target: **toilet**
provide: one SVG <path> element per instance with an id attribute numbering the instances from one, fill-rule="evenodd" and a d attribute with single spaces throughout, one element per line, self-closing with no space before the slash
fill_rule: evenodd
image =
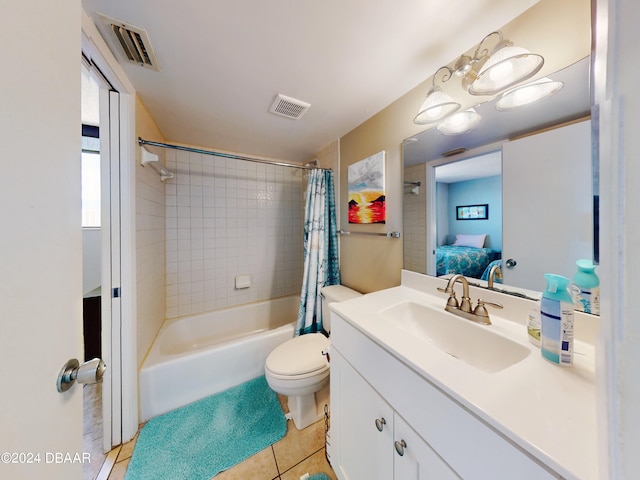
<path id="1" fill-rule="evenodd" d="M 301 430 L 322 418 L 324 414 L 324 406 L 329 400 L 329 367 L 326 359 L 322 352 L 329 347 L 329 340 L 323 333 L 312 333 L 295 337 L 276 347 L 268 356 L 265 363 L 265 376 L 271 389 L 280 394 L 288 396 L 288 405 L 291 417 L 297 429 Z M 330 311 L 328 307 L 330 303 L 344 301 L 362 295 L 347 287 L 340 285 L 331 285 L 321 289 L 323 328 L 330 333 Z"/>

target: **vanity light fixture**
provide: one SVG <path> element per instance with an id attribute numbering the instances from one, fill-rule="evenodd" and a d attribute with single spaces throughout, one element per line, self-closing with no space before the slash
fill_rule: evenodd
<path id="1" fill-rule="evenodd" d="M 553 81 L 547 76 L 527 84 L 518 86 L 502 93 L 496 103 L 496 109 L 500 111 L 509 111 L 542 100 L 551 96 L 559 91 L 563 88 L 564 83 L 560 81 Z"/>
<path id="2" fill-rule="evenodd" d="M 475 129 L 480 122 L 481 116 L 476 112 L 474 108 L 469 108 L 469 109 L 453 114 L 437 125 L 437 128 L 439 132 L 445 135 L 456 135 L 469 132 Z"/>
<path id="3" fill-rule="evenodd" d="M 542 67 L 545 59 L 540 55 L 534 54 L 523 48 L 514 46 L 510 40 L 505 40 L 500 31 L 494 31 L 484 37 L 475 50 L 473 56 L 463 55 L 457 60 L 453 68 L 446 66 L 440 67 L 432 77 L 432 85 L 413 122 L 420 125 L 427 125 L 440 122 L 455 114 L 461 108 L 461 104 L 436 85 L 436 80 L 441 71 L 446 72 L 442 75 L 441 83 L 445 83 L 455 76 L 461 79 L 461 86 L 472 95 L 494 95 L 528 79 L 537 73 Z M 478 113 L 474 112 L 462 112 L 473 127 L 460 131 L 453 131 L 446 125 L 438 129 L 443 133 L 451 135 L 471 130 L 476 127 L 480 119 Z M 488 39 L 494 36 L 498 36 L 498 42 L 492 50 L 484 46 Z"/>
<path id="4" fill-rule="evenodd" d="M 440 87 L 435 85 L 436 78 L 439 72 L 443 69 L 447 71 L 442 78 L 443 83 L 450 80 L 453 70 L 446 66 L 443 66 L 433 75 L 432 86 L 427 95 L 425 100 L 421 106 L 417 115 L 414 119 L 414 123 L 421 125 L 426 125 L 438 122 L 446 118 L 456 112 L 461 108 L 461 104 L 457 102 L 449 95 L 443 92 Z"/>

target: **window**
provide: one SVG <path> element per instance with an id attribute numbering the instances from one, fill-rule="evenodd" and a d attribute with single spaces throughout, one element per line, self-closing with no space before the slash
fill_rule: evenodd
<path id="1" fill-rule="evenodd" d="M 83 125 L 81 171 L 82 193 L 82 227 L 101 227 L 101 194 L 99 141 L 98 134 L 98 128 L 85 125 Z"/>
<path id="2" fill-rule="evenodd" d="M 82 196 L 82 227 L 97 228 L 101 227 L 101 206 L 100 155 L 99 124 L 99 99 L 100 89 L 98 83 L 83 64 L 81 71 L 82 113 L 82 147 L 81 170 Z"/>

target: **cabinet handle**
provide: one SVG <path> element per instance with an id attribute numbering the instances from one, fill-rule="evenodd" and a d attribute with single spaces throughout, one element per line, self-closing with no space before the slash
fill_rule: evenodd
<path id="1" fill-rule="evenodd" d="M 386 419 L 385 421 L 384 417 L 382 417 L 378 419 L 375 419 L 375 424 L 378 431 L 382 432 L 385 424 L 386 424 Z"/>
<path id="2" fill-rule="evenodd" d="M 395 449 L 399 456 L 403 456 L 404 454 L 404 449 L 408 446 L 403 438 L 402 440 L 394 442 Z"/>

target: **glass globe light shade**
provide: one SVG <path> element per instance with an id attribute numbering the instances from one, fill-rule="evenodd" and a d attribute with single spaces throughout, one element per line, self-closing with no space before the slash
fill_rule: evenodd
<path id="1" fill-rule="evenodd" d="M 516 109 L 522 106 L 529 105 L 535 102 L 542 100 L 551 96 L 559 91 L 563 88 L 564 83 L 560 81 L 554 81 L 546 77 L 527 84 L 518 86 L 507 91 L 502 94 L 496 103 L 496 110 L 505 111 Z"/>
<path id="2" fill-rule="evenodd" d="M 481 117 L 475 110 L 473 107 L 464 111 L 456 113 L 450 116 L 438 125 L 437 128 L 439 132 L 445 135 L 456 135 L 469 132 L 475 129 L 480 124 Z"/>
<path id="3" fill-rule="evenodd" d="M 508 40 L 499 44 L 489 58 L 480 69 L 476 78 L 469 88 L 469 93 L 473 95 L 492 95 L 523 81 L 536 74 L 542 67 L 544 63 L 544 58 L 537 54 L 533 54 L 524 48 L 513 46 Z"/>
<path id="4" fill-rule="evenodd" d="M 414 123 L 421 125 L 426 125 L 440 121 L 460 109 L 461 105 L 457 102 L 449 95 L 441 91 L 440 87 L 434 86 L 430 90 L 425 100 L 421 106 L 418 114 L 414 119 Z"/>

